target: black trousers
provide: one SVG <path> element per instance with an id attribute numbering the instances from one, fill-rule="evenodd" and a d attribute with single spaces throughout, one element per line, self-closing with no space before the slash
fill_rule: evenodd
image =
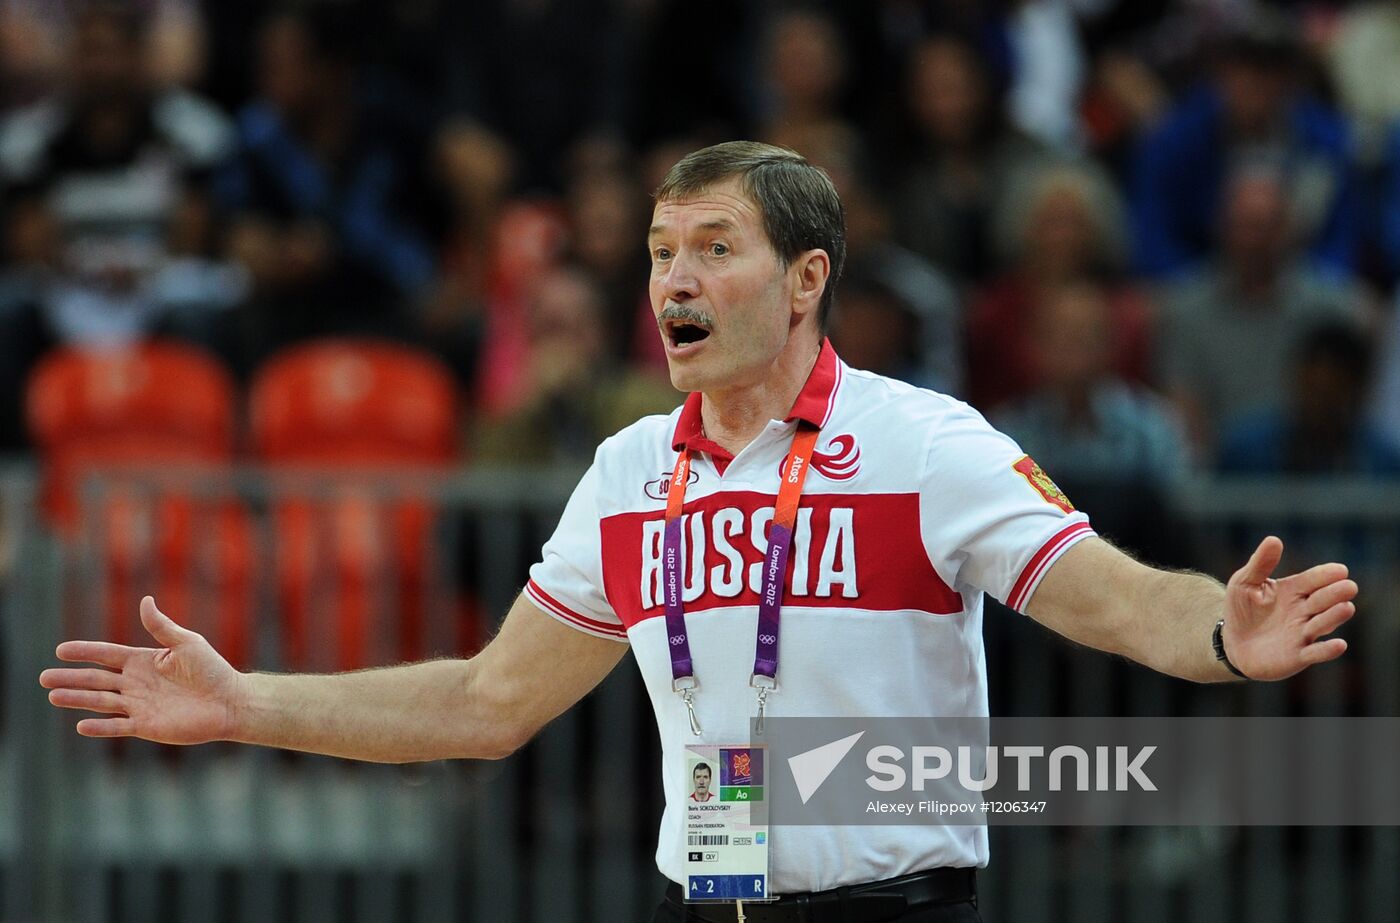
<path id="1" fill-rule="evenodd" d="M 974 870 L 946 868 L 818 893 L 787 895 L 772 903 L 746 903 L 743 908 L 747 923 L 934 923 L 981 923 L 977 906 Z M 672 883 L 651 918 L 652 923 L 729 923 L 738 920 L 738 908 L 734 902 L 685 904 L 683 888 Z"/>
<path id="2" fill-rule="evenodd" d="M 737 919 L 735 906 L 732 902 L 724 905 L 689 905 L 663 900 L 652 915 L 650 923 L 710 923 L 714 921 L 733 921 Z M 982 919 L 974 902 L 930 905 L 913 908 L 888 918 L 880 923 L 981 923 Z M 759 923 L 762 905 L 745 904 L 745 912 L 750 923 Z M 812 917 L 809 923 L 825 923 L 828 919 L 834 923 L 841 918 L 837 916 Z"/>

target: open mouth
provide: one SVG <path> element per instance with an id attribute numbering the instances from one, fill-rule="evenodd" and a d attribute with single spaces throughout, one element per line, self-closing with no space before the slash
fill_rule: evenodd
<path id="1" fill-rule="evenodd" d="M 695 323 L 667 320 L 665 330 L 672 347 L 681 347 L 702 341 L 710 336 L 710 331 L 706 328 Z"/>

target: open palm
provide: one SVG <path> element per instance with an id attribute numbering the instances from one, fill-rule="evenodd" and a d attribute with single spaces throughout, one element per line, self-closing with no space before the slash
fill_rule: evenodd
<path id="1" fill-rule="evenodd" d="M 158 610 L 152 597 L 146 596 L 140 604 L 140 620 L 161 648 L 141 648 L 96 641 L 66 641 L 57 647 L 59 660 L 96 664 L 100 667 L 47 669 L 40 674 L 40 684 L 51 691 L 48 698 L 56 706 L 87 710 L 111 716 L 79 720 L 76 730 L 86 737 L 131 736 L 168 744 L 194 744 L 231 737 L 245 679 L 201 635 L 180 626 Z"/>
<path id="2" fill-rule="evenodd" d="M 1327 637 L 1354 615 L 1358 585 L 1348 578 L 1347 568 L 1341 563 L 1320 564 L 1299 573 L 1278 579 L 1271 576 L 1282 557 L 1283 542 L 1272 536 L 1265 538 L 1245 565 L 1227 583 L 1225 623 L 1223 638 L 1227 654 L 1236 667 L 1252 679 L 1273 680 L 1287 678 L 1312 665 L 1332 660 L 1346 652 L 1346 640 Z"/>

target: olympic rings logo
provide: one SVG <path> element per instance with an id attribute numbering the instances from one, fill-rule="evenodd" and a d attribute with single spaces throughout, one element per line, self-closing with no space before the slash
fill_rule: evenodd
<path id="1" fill-rule="evenodd" d="M 684 635 L 675 635 L 670 636 L 669 641 L 672 646 L 679 646 L 685 643 L 686 639 Z"/>
<path id="2" fill-rule="evenodd" d="M 777 639 L 775 635 L 769 634 L 760 634 L 758 637 L 759 642 L 766 645 L 769 644 L 775 644 Z"/>

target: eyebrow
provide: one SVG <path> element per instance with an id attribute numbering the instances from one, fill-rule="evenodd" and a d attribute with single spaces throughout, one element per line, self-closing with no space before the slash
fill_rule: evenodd
<path id="1" fill-rule="evenodd" d="M 737 232 L 737 227 L 731 222 L 725 219 L 718 219 L 697 225 L 697 229 L 703 231 L 719 231 L 733 233 Z M 650 227 L 647 235 L 649 240 L 669 230 L 669 226 L 657 224 Z"/>
<path id="2" fill-rule="evenodd" d="M 714 221 L 706 222 L 698 226 L 700 230 L 711 231 L 722 231 L 733 232 L 737 229 L 733 223 L 724 219 L 720 219 Z"/>

